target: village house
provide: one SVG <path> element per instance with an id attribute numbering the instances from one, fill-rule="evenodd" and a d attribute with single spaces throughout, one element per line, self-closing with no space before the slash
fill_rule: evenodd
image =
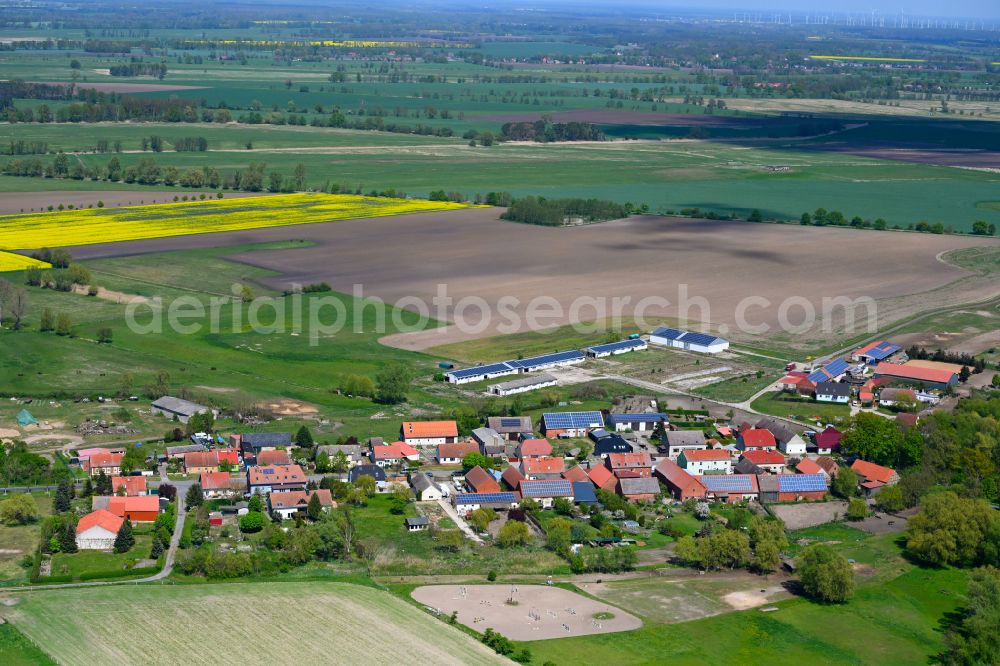
<path id="1" fill-rule="evenodd" d="M 436 459 L 439 465 L 456 465 L 461 464 L 465 456 L 474 453 L 480 453 L 479 445 L 473 441 L 468 441 L 449 444 L 440 444 L 437 448 Z"/>
<path id="2" fill-rule="evenodd" d="M 230 438 L 232 444 L 238 448 L 246 465 L 257 464 L 257 456 L 264 451 L 272 451 L 280 449 L 290 449 L 292 440 L 290 432 L 268 432 L 266 433 L 247 433 L 240 435 L 235 435 Z"/>
<path id="3" fill-rule="evenodd" d="M 560 478 L 566 468 L 564 459 L 556 457 L 538 457 L 536 458 L 526 458 L 521 460 L 520 465 L 520 470 L 525 477 L 532 480 L 545 479 L 553 479 Z"/>
<path id="4" fill-rule="evenodd" d="M 776 387 L 780 390 L 786 392 L 793 392 L 800 395 L 814 395 L 816 388 L 816 384 L 807 378 L 806 373 L 790 373 L 777 382 Z"/>
<path id="5" fill-rule="evenodd" d="M 721 448 L 714 449 L 688 450 L 681 452 L 677 460 L 678 465 L 685 469 L 690 474 L 698 475 L 707 474 L 729 474 L 732 470 L 732 459 L 728 450 Z"/>
<path id="6" fill-rule="evenodd" d="M 101 472 L 110 477 L 121 475 L 121 463 L 124 457 L 124 453 L 112 453 L 96 453 L 91 455 L 84 463 L 83 468 L 91 477 L 95 477 L 99 476 Z"/>
<path id="7" fill-rule="evenodd" d="M 847 404 L 850 400 L 852 393 L 851 385 L 846 383 L 836 382 L 821 382 L 816 385 L 815 393 L 816 401 L 821 402 Z"/>
<path id="8" fill-rule="evenodd" d="M 828 491 L 828 481 L 825 475 L 821 473 L 805 473 L 801 474 L 787 474 L 769 478 L 776 480 L 778 484 L 778 502 L 811 501 L 820 501 L 824 499 Z"/>
<path id="9" fill-rule="evenodd" d="M 406 518 L 404 522 L 407 532 L 414 532 L 427 530 L 429 526 L 429 519 L 425 516 L 419 516 Z"/>
<path id="10" fill-rule="evenodd" d="M 515 465 L 511 465 L 504 469 L 501 475 L 501 480 L 510 491 L 519 492 L 520 483 L 526 479 L 526 478 Z"/>
<path id="11" fill-rule="evenodd" d="M 151 413 L 155 415 L 158 414 L 179 422 L 183 424 L 187 424 L 191 417 L 200 413 L 210 413 L 216 418 L 218 414 L 217 411 L 205 406 L 185 400 L 169 396 L 164 396 L 151 403 Z"/>
<path id="12" fill-rule="evenodd" d="M 632 477 L 620 478 L 617 483 L 616 492 L 630 502 L 652 502 L 660 492 L 660 487 L 657 479 L 651 476 L 647 477 Z"/>
<path id="13" fill-rule="evenodd" d="M 205 497 L 209 499 L 216 499 L 227 496 L 232 491 L 231 477 L 229 472 L 214 471 L 203 472 L 200 476 L 200 484 Z"/>
<path id="14" fill-rule="evenodd" d="M 916 392 L 910 389 L 888 387 L 881 390 L 878 395 L 878 401 L 881 406 L 890 407 L 905 405 L 915 406 L 917 403 L 917 397 Z"/>
<path id="15" fill-rule="evenodd" d="M 420 456 L 416 449 L 409 445 L 402 442 L 396 442 L 386 445 L 372 445 L 371 450 L 370 459 L 374 465 L 381 467 L 395 466 L 401 464 L 404 460 L 414 462 L 419 461 Z"/>
<path id="16" fill-rule="evenodd" d="M 823 470 L 815 461 L 809 458 L 803 458 L 796 464 L 795 469 L 796 473 L 801 474 L 822 474 Z"/>
<path id="17" fill-rule="evenodd" d="M 111 478 L 112 486 L 112 494 L 116 495 L 135 496 L 145 496 L 148 494 L 146 477 L 142 476 L 127 476 L 125 477 L 117 476 Z"/>
<path id="18" fill-rule="evenodd" d="M 519 501 L 516 492 L 499 492 L 457 494 L 453 496 L 453 502 L 457 512 L 462 516 L 466 516 L 470 513 L 481 508 L 491 508 L 495 510 L 508 510 L 517 507 Z"/>
<path id="19" fill-rule="evenodd" d="M 203 452 L 208 451 L 208 447 L 200 443 L 191 443 L 189 444 L 170 446 L 166 447 L 165 451 L 165 455 L 168 460 L 182 460 L 187 453 L 196 452 Z"/>
<path id="20" fill-rule="evenodd" d="M 675 499 L 682 502 L 691 499 L 701 499 L 706 497 L 707 489 L 693 476 L 689 474 L 672 460 L 662 459 L 656 466 L 654 470 L 654 476 L 664 484 Z"/>
<path id="21" fill-rule="evenodd" d="M 497 417 L 487 417 L 487 428 L 493 431 L 503 438 L 510 441 L 514 441 L 518 440 L 520 435 L 533 433 L 533 426 L 531 417 L 527 416 L 497 416 Z"/>
<path id="22" fill-rule="evenodd" d="M 139 523 L 154 522 L 159 514 L 160 506 L 158 496 L 152 495 L 144 496 L 111 496 L 108 501 L 108 511 L 115 515 L 129 520 L 133 523 Z"/>
<path id="23" fill-rule="evenodd" d="M 354 484 L 361 476 L 367 476 L 372 477 L 378 483 L 383 483 L 387 482 L 387 476 L 384 469 L 375 465 L 365 464 L 360 464 L 351 468 L 348 473 L 348 482 Z"/>
<path id="24" fill-rule="evenodd" d="M 835 460 L 827 456 L 819 456 L 815 462 L 822 470 L 829 482 L 836 476 L 839 471 L 839 466 Z"/>
<path id="25" fill-rule="evenodd" d="M 605 459 L 605 466 L 619 478 L 630 477 L 652 477 L 652 461 L 650 455 L 645 452 L 635 452 L 633 453 L 611 453 Z"/>
<path id="26" fill-rule="evenodd" d="M 519 459 L 551 456 L 553 448 L 550 442 L 546 439 L 528 438 L 519 442 L 515 450 L 515 456 Z"/>
<path id="27" fill-rule="evenodd" d="M 410 474 L 410 483 L 417 501 L 435 501 L 440 500 L 445 496 L 441 490 L 426 473 L 420 472 L 415 472 Z"/>
<path id="28" fill-rule="evenodd" d="M 498 493 L 502 491 L 495 477 L 480 466 L 476 466 L 465 473 L 465 483 L 471 493 L 479 494 Z"/>
<path id="29" fill-rule="evenodd" d="M 543 480 L 526 480 L 520 482 L 519 491 L 523 499 L 531 499 L 539 502 L 543 508 L 550 508 L 556 498 L 573 499 L 573 488 L 571 482 L 563 479 Z"/>
<path id="30" fill-rule="evenodd" d="M 583 508 L 588 508 L 597 505 L 599 502 L 597 498 L 595 488 L 588 479 L 587 481 L 576 481 L 572 482 L 575 503 Z"/>
<path id="31" fill-rule="evenodd" d="M 577 464 L 562 473 L 562 477 L 573 482 L 590 482 L 590 478 L 586 470 L 581 465 Z"/>
<path id="32" fill-rule="evenodd" d="M 633 451 L 632 445 L 616 433 L 597 438 L 595 440 L 593 455 L 602 459 L 613 454 L 627 454 Z"/>
<path id="33" fill-rule="evenodd" d="M 774 474 L 784 474 L 786 461 L 784 456 L 775 449 L 751 449 L 742 454 L 741 459 L 748 461 L 759 469 L 767 473 Z"/>
<path id="34" fill-rule="evenodd" d="M 107 550 L 113 548 L 117 534 L 125 519 L 104 509 L 99 509 L 81 518 L 76 526 L 76 545 L 79 550 Z"/>
<path id="35" fill-rule="evenodd" d="M 739 431 L 737 437 L 737 448 L 742 451 L 746 452 L 762 450 L 775 450 L 777 447 L 777 442 L 772 432 L 766 429 L 760 428 L 752 428 Z"/>
<path id="36" fill-rule="evenodd" d="M 765 470 L 756 466 L 754 463 L 743 456 L 742 456 L 734 463 L 732 473 L 737 474 L 742 474 L 765 475 L 769 473 Z"/>
<path id="37" fill-rule="evenodd" d="M 219 462 L 218 455 L 213 451 L 206 451 L 204 452 L 189 452 L 184 455 L 184 469 L 186 474 L 195 475 L 199 475 L 205 472 L 217 471 L 219 468 Z"/>
<path id="38" fill-rule="evenodd" d="M 319 489 L 311 491 L 295 491 L 276 493 L 271 493 L 268 497 L 268 507 L 270 515 L 284 520 L 292 517 L 297 513 L 305 513 L 314 494 L 318 497 L 321 508 L 326 512 L 335 509 L 337 505 L 328 489 Z"/>
<path id="39" fill-rule="evenodd" d="M 900 481 L 900 475 L 893 469 L 858 459 L 851 466 L 857 475 L 860 488 L 865 495 L 869 497 L 876 495 L 883 487 L 895 485 Z"/>
<path id="40" fill-rule="evenodd" d="M 785 423 L 772 417 L 768 417 L 760 420 L 755 427 L 759 429 L 763 428 L 768 430 L 774 435 L 778 448 L 787 456 L 800 456 L 805 454 L 807 450 L 806 442 Z"/>
<path id="41" fill-rule="evenodd" d="M 589 476 L 594 486 L 600 489 L 610 492 L 615 492 L 618 479 L 606 466 L 599 465 L 589 469 Z"/>
<path id="42" fill-rule="evenodd" d="M 440 444 L 453 443 L 458 440 L 458 428 L 455 420 L 444 420 L 441 421 L 403 422 L 400 429 L 400 439 L 405 443 L 411 446 L 435 446 Z"/>
<path id="43" fill-rule="evenodd" d="M 346 444 L 344 445 L 321 445 L 316 448 L 316 455 L 325 454 L 331 461 L 335 459 L 339 453 L 343 453 L 347 461 L 349 467 L 361 464 L 363 460 L 368 460 L 361 446 L 357 444 Z"/>
<path id="44" fill-rule="evenodd" d="M 286 492 L 298 490 L 305 490 L 307 479 L 305 474 L 299 465 L 286 465 L 282 466 L 252 467 L 247 470 L 247 489 L 250 494 L 267 494 L 273 492 Z"/>
<path id="45" fill-rule="evenodd" d="M 655 429 L 656 425 L 661 423 L 665 425 L 668 421 L 666 414 L 660 413 L 621 413 L 619 414 L 609 414 L 607 421 L 607 426 L 617 432 L 651 432 Z"/>
<path id="46" fill-rule="evenodd" d="M 507 447 L 507 440 L 491 428 L 478 428 L 472 431 L 472 440 L 478 444 L 480 453 L 485 456 L 490 457 L 499 457 L 505 455 Z"/>
<path id="47" fill-rule="evenodd" d="M 257 453 L 255 464 L 258 466 L 264 466 L 287 465 L 292 464 L 292 460 L 289 451 L 284 449 L 276 449 L 274 450 L 263 450 Z"/>
<path id="48" fill-rule="evenodd" d="M 699 430 L 667 431 L 661 442 L 659 449 L 662 454 L 671 459 L 676 459 L 682 451 L 689 450 L 700 450 L 708 448 L 704 433 Z"/>
<path id="49" fill-rule="evenodd" d="M 827 455 L 836 452 L 840 450 L 840 443 L 843 433 L 833 426 L 829 425 L 822 431 L 813 436 L 814 446 L 807 448 L 812 452 L 822 455 Z"/>
<path id="50" fill-rule="evenodd" d="M 756 476 L 731 474 L 732 475 L 703 475 L 694 477 L 704 486 L 708 497 L 721 502 L 736 503 L 758 499 L 759 489 Z"/>
<path id="51" fill-rule="evenodd" d="M 540 430 L 545 437 L 583 437 L 591 430 L 604 427 L 604 421 L 602 413 L 598 411 L 590 411 L 588 412 L 560 412 L 546 413 L 542 414 Z"/>

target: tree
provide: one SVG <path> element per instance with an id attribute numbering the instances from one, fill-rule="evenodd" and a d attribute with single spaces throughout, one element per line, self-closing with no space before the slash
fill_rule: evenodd
<path id="1" fill-rule="evenodd" d="M 42 332 L 49 332 L 54 330 L 55 326 L 55 315 L 51 309 L 45 308 L 42 313 L 40 318 L 39 329 Z"/>
<path id="2" fill-rule="evenodd" d="M 369 498 L 375 494 L 377 490 L 377 485 L 375 479 L 368 475 L 361 475 L 354 483 L 356 489 L 361 492 L 365 499 Z"/>
<path id="3" fill-rule="evenodd" d="M 111 344 L 113 341 L 113 329 L 109 327 L 100 327 L 97 332 L 97 342 L 100 344 Z"/>
<path id="4" fill-rule="evenodd" d="M 254 493 L 248 501 L 248 511 L 253 512 L 262 512 L 264 507 L 263 499 L 260 494 Z"/>
<path id="5" fill-rule="evenodd" d="M 260 531 L 263 529 L 265 521 L 264 514 L 258 511 L 250 511 L 241 517 L 239 523 L 241 531 L 245 533 L 255 533 Z"/>
<path id="6" fill-rule="evenodd" d="M 951 625 L 945 635 L 945 649 L 938 657 L 938 663 L 953 666 L 996 665 L 1000 662 L 1000 571 L 992 567 L 988 567 L 975 570 L 970 577 L 966 606 L 960 610 L 961 620 Z"/>
<path id="7" fill-rule="evenodd" d="M 463 468 L 466 473 L 477 466 L 487 470 L 491 465 L 489 459 L 484 455 L 478 452 L 472 452 L 463 457 L 462 462 Z"/>
<path id="8" fill-rule="evenodd" d="M 176 498 L 177 492 L 176 487 L 168 483 L 161 483 L 158 487 L 158 496 L 167 499 L 168 501 L 172 501 Z"/>
<path id="9" fill-rule="evenodd" d="M 96 478 L 95 486 L 97 494 L 102 495 L 112 495 L 112 484 L 111 480 L 104 471 L 102 468 Z"/>
<path id="10" fill-rule="evenodd" d="M 520 546 L 527 544 L 530 539 L 530 533 L 526 523 L 518 521 L 508 521 L 501 528 L 497 536 L 497 542 L 501 547 L 506 548 Z"/>
<path id="11" fill-rule="evenodd" d="M 907 549 L 918 558 L 930 564 L 965 566 L 973 565 L 983 561 L 987 553 L 995 551 L 997 536 L 998 519 L 994 510 L 983 500 L 962 498 L 952 492 L 937 492 L 926 496 L 921 505 L 921 510 L 910 519 Z"/>
<path id="12" fill-rule="evenodd" d="M 701 553 L 696 540 L 693 536 L 687 535 L 677 540 L 674 550 L 674 555 L 680 560 L 688 565 L 701 566 Z"/>
<path id="13" fill-rule="evenodd" d="M 858 482 L 856 471 L 848 467 L 841 467 L 833 478 L 831 485 L 831 491 L 839 497 L 847 499 L 855 496 L 857 492 Z"/>
<path id="14" fill-rule="evenodd" d="M 349 461 L 346 454 L 343 450 L 338 450 L 330 461 L 330 470 L 336 473 L 345 473 L 349 468 Z"/>
<path id="15" fill-rule="evenodd" d="M 900 446 L 902 442 L 902 434 L 894 421 L 875 414 L 863 412 L 855 416 L 852 426 L 843 436 L 841 443 L 844 450 L 868 461 L 883 465 L 892 465 L 896 464 Z"/>
<path id="16" fill-rule="evenodd" d="M 496 519 L 496 513 L 493 509 L 485 508 L 480 508 L 470 513 L 467 518 L 468 522 L 479 532 L 486 532 L 490 523 Z"/>
<path id="17" fill-rule="evenodd" d="M 164 550 L 164 544 L 159 535 L 156 535 L 153 540 L 150 552 L 150 559 L 157 559 L 163 554 Z"/>
<path id="18" fill-rule="evenodd" d="M 754 222 L 763 222 L 763 216 L 760 210 L 754 209 L 750 214 L 747 221 Z"/>
<path id="19" fill-rule="evenodd" d="M 330 456 L 325 452 L 320 452 L 316 455 L 314 463 L 316 472 L 321 474 L 330 471 Z"/>
<path id="20" fill-rule="evenodd" d="M 863 499 L 857 498 L 851 498 L 849 502 L 846 514 L 848 519 L 854 521 L 862 520 L 868 516 L 868 508 L 867 504 Z"/>
<path id="21" fill-rule="evenodd" d="M 843 603 L 852 596 L 854 588 L 854 572 L 848 560 L 828 546 L 818 544 L 807 547 L 799 557 L 796 564 L 799 577 L 806 594 L 812 598 L 827 603 Z"/>
<path id="22" fill-rule="evenodd" d="M 775 571 L 781 566 L 780 551 L 777 545 L 772 541 L 762 541 L 755 549 L 752 563 L 754 568 L 761 573 L 770 573 Z"/>
<path id="23" fill-rule="evenodd" d="M 390 499 L 390 512 L 396 515 L 402 515 L 405 511 L 411 497 L 409 489 L 405 486 L 401 484 L 395 484 Z"/>
<path id="24" fill-rule="evenodd" d="M 135 540 L 130 519 L 126 519 L 122 524 L 116 536 L 114 543 L 114 551 L 119 554 L 128 552 L 134 546 Z"/>
<path id="25" fill-rule="evenodd" d="M 386 404 L 398 404 L 406 401 L 408 388 L 412 378 L 408 367 L 400 363 L 395 363 L 386 367 L 376 375 L 376 398 L 378 402 Z"/>
<path id="26" fill-rule="evenodd" d="M 322 516 L 323 508 L 320 501 L 318 492 L 313 492 L 308 503 L 306 511 L 309 518 L 314 521 L 318 520 Z"/>
<path id="27" fill-rule="evenodd" d="M 185 504 L 190 508 L 196 508 L 202 505 L 204 501 L 204 494 L 201 486 L 198 482 L 190 486 L 185 496 Z"/>
<path id="28" fill-rule="evenodd" d="M 314 444 L 313 436 L 307 426 L 303 425 L 296 431 L 295 440 L 297 446 L 303 448 L 311 448 Z"/>
<path id="29" fill-rule="evenodd" d="M 438 546 L 444 550 L 452 552 L 457 552 L 461 547 L 463 543 L 463 538 L 460 530 L 440 530 L 434 535 Z"/>
<path id="30" fill-rule="evenodd" d="M 18 493 L 13 495 L 8 499 L 0 501 L 0 522 L 8 526 L 24 525 L 35 521 L 38 517 L 38 511 L 36 503 L 33 497 L 27 493 Z"/>
<path id="31" fill-rule="evenodd" d="M 77 552 L 78 548 L 76 541 L 76 523 L 75 519 L 68 519 L 63 521 L 61 528 L 58 533 L 58 538 L 60 551 L 66 553 L 73 553 Z"/>
<path id="32" fill-rule="evenodd" d="M 72 500 L 75 494 L 71 481 L 67 478 L 63 478 L 59 482 L 53 504 L 53 509 L 58 513 L 63 513 L 71 510 Z"/>
<path id="33" fill-rule="evenodd" d="M 902 489 L 897 485 L 881 487 L 876 499 L 876 505 L 883 511 L 892 513 L 900 511 L 904 508 L 904 501 Z"/>
<path id="34" fill-rule="evenodd" d="M 726 529 L 721 529 L 709 536 L 698 540 L 701 562 L 706 569 L 738 568 L 746 565 L 751 560 L 750 543 L 748 535 L 738 531 Z"/>
<path id="35" fill-rule="evenodd" d="M 69 315 L 65 313 L 60 313 L 57 318 L 55 330 L 56 334 L 63 337 L 70 336 L 72 332 L 72 321 Z"/>

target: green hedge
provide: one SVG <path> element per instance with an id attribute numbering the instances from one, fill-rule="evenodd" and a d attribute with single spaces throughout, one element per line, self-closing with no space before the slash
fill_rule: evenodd
<path id="1" fill-rule="evenodd" d="M 32 582 L 36 582 L 39 584 L 60 584 L 73 582 L 73 575 L 54 575 L 40 578 Z"/>
<path id="2" fill-rule="evenodd" d="M 78 577 L 80 581 L 129 577 L 142 577 L 152 575 L 160 571 L 160 567 L 150 566 L 130 569 L 126 569 L 103 571 L 98 571 L 84 572 Z"/>

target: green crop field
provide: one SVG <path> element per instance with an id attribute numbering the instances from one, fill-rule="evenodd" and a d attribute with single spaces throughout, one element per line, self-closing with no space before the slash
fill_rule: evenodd
<path id="1" fill-rule="evenodd" d="M 445 625 L 387 593 L 372 588 L 340 583 L 279 583 L 121 587 L 51 591 L 19 597 L 16 606 L 0 607 L 0 613 L 37 645 L 41 645 L 56 662 L 67 665 L 100 663 L 135 664 L 216 663 L 252 651 L 253 663 L 345 663 L 398 664 L 402 649 L 414 663 L 465 664 L 502 663 L 491 650 L 456 629 Z M 143 638 L 138 641 L 133 633 L 140 628 Z"/>
<path id="2" fill-rule="evenodd" d="M 846 422 L 850 412 L 850 406 L 839 404 L 820 403 L 810 399 L 797 397 L 783 392 L 773 392 L 764 394 L 751 403 L 752 408 L 762 413 L 796 419 L 807 422 L 840 423 Z"/>

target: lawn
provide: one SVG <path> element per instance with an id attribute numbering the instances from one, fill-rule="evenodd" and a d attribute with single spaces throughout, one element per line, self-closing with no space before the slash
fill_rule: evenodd
<path id="1" fill-rule="evenodd" d="M 751 403 L 752 408 L 762 413 L 816 423 L 821 422 L 825 424 L 836 424 L 844 422 L 849 418 L 851 408 L 847 405 L 839 404 L 822 403 L 781 392 L 771 392 L 761 396 Z"/>
<path id="2" fill-rule="evenodd" d="M 44 652 L 23 635 L 17 628 L 10 624 L 0 624 L 0 662 L 7 666 L 55 666 L 55 662 Z"/>
<path id="3" fill-rule="evenodd" d="M 98 574 L 107 573 L 115 574 L 120 571 L 134 567 L 138 560 L 148 559 L 152 543 L 152 535 L 135 533 L 135 546 L 126 553 L 118 553 L 93 550 L 81 550 L 76 553 L 56 553 L 52 555 L 51 566 L 51 575 L 59 577 L 70 576 L 75 580 L 85 580 L 89 577 L 103 577 Z M 136 527 L 137 532 L 144 528 Z M 139 572 L 143 575 L 149 575 L 144 572 Z"/>
<path id="4" fill-rule="evenodd" d="M 186 585 L 98 588 L 35 592 L 19 598 L 17 606 L 0 608 L 0 612 L 34 643 L 45 646 L 54 660 L 67 666 L 100 663 L 135 664 L 174 664 L 184 660 L 207 663 L 217 661 L 217 655 L 243 655 L 251 645 L 254 663 L 322 663 L 334 659 L 340 663 L 399 664 L 398 646 L 405 646 L 406 657 L 415 663 L 460 664 L 502 663 L 490 650 L 457 629 L 448 626 L 381 590 L 348 584 L 319 582 L 297 583 L 277 582 L 222 585 Z M 121 636 L 139 630 L 144 640 L 123 641 Z M 208 645 L 213 658 L 204 657 Z"/>
<path id="5" fill-rule="evenodd" d="M 756 373 L 743 375 L 697 388 L 694 393 L 717 401 L 736 403 L 747 400 L 757 392 L 773 383 L 782 376 L 778 373 L 762 371 L 763 375 L 757 378 Z"/>
<path id="6" fill-rule="evenodd" d="M 27 581 L 29 572 L 19 565 L 25 556 L 33 554 L 38 546 L 40 530 L 39 520 L 28 525 L 14 526 L 8 526 L 0 523 L 0 586 L 21 584 Z M 40 519 L 50 515 L 52 511 L 52 497 L 47 493 L 33 493 Z"/>

